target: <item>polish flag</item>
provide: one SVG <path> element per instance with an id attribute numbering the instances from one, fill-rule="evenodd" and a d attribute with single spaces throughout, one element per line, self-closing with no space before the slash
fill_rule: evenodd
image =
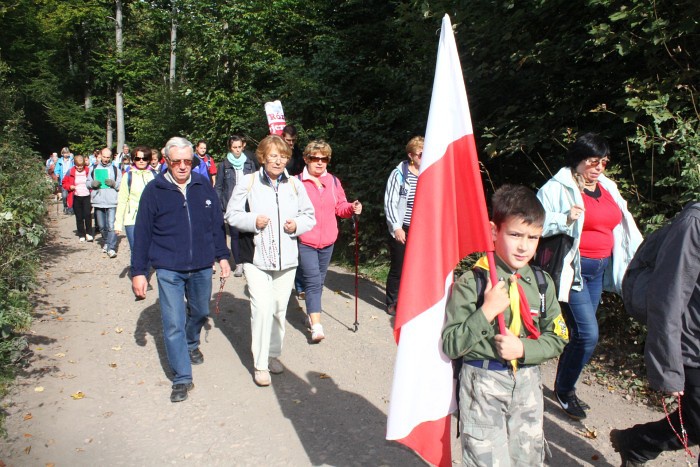
<path id="1" fill-rule="evenodd" d="M 450 19 L 446 14 L 442 22 L 434 83 L 419 178 L 402 274 L 395 325 L 395 335 L 398 343 L 386 438 L 407 445 L 432 465 L 451 466 L 450 414 L 456 410 L 455 389 L 451 360 L 443 353 L 441 332 L 445 317 L 445 306 L 453 279 L 453 271 L 460 259 L 474 252 L 494 251 L 463 76 Z"/>

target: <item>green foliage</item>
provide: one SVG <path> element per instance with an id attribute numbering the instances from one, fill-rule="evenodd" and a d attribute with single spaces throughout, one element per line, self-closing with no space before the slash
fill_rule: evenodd
<path id="1" fill-rule="evenodd" d="M 0 390 L 3 383 L 13 371 L 13 366 L 26 346 L 26 341 L 22 334 L 30 326 L 32 305 L 29 297 L 33 285 L 38 264 L 38 248 L 47 233 L 43 223 L 47 211 L 43 201 L 50 191 L 51 184 L 44 174 L 43 164 L 29 148 L 22 114 L 15 109 L 17 90 L 7 83 L 8 67 L 0 61 L 0 142 Z"/>

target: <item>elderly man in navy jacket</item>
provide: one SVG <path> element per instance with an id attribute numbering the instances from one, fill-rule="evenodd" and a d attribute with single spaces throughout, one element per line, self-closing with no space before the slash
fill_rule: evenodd
<path id="1" fill-rule="evenodd" d="M 225 239 L 223 218 L 218 198 L 209 180 L 199 174 L 192 173 L 193 149 L 190 142 L 180 137 L 173 137 L 166 143 L 165 153 L 168 170 L 160 174 L 145 187 L 140 200 L 135 226 L 131 266 L 133 292 L 138 299 L 146 296 L 148 267 L 149 263 L 156 269 L 166 352 L 173 375 L 171 402 L 185 401 L 193 387 L 191 365 L 203 363 L 203 356 L 199 348 L 200 332 L 209 314 L 209 305 L 212 289 L 212 265 L 219 261 L 222 279 L 230 275 L 229 252 Z"/>

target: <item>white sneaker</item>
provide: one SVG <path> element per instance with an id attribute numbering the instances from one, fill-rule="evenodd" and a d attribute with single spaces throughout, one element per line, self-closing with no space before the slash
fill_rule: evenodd
<path id="1" fill-rule="evenodd" d="M 108 254 L 109 258 L 114 258 L 118 255 L 117 254 L 114 250 L 109 250 L 107 254 Z"/>
<path id="2" fill-rule="evenodd" d="M 259 386 L 269 386 L 271 383 L 270 372 L 267 370 L 255 370 L 254 375 L 254 379 L 255 383 Z"/>
<path id="3" fill-rule="evenodd" d="M 234 275 L 234 277 L 242 277 L 243 273 L 243 264 L 237 264 L 235 268 Z"/>
<path id="4" fill-rule="evenodd" d="M 93 240 L 93 236 L 88 234 L 87 233 L 86 238 L 87 242 L 92 242 Z"/>
<path id="5" fill-rule="evenodd" d="M 108 249 L 107 245 L 104 245 L 102 249 L 102 252 L 106 254 L 108 250 Z"/>
<path id="6" fill-rule="evenodd" d="M 84 243 L 86 241 L 85 237 L 80 237 L 79 240 L 79 242 Z"/>
<path id="7" fill-rule="evenodd" d="M 280 374 L 284 372 L 284 368 L 279 359 L 275 358 L 270 358 L 268 368 L 269 368 L 269 372 L 273 374 Z"/>
<path id="8" fill-rule="evenodd" d="M 322 325 L 319 323 L 312 325 L 312 337 L 311 335 L 312 341 L 317 343 L 324 339 L 325 337 Z"/>

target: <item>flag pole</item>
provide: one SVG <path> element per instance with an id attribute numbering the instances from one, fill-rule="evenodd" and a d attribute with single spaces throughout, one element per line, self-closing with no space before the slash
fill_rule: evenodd
<path id="1" fill-rule="evenodd" d="M 498 279 L 497 275 L 496 268 L 495 256 L 493 251 L 486 251 L 489 266 L 489 270 L 490 278 L 493 287 L 498 283 Z M 499 328 L 499 333 L 505 335 L 505 323 L 503 313 L 499 313 L 497 316 Z"/>

